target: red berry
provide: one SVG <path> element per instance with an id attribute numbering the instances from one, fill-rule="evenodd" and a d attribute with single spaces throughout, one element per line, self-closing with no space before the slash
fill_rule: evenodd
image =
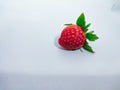
<path id="1" fill-rule="evenodd" d="M 86 38 L 85 33 L 84 33 L 82 28 L 80 26 L 76 25 L 71 25 L 67 27 L 63 30 L 59 39 L 58 42 L 62 48 L 63 47 L 65 49 L 69 50 L 73 50 L 80 49 L 84 44 L 86 40 Z"/>

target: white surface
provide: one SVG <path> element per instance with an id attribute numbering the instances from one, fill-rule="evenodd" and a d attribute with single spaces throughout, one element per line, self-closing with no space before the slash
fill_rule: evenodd
<path id="1" fill-rule="evenodd" d="M 36 1 L 30 0 L 32 1 L 26 0 L 5 0 L 0 2 L 0 13 L 1 11 L 0 18 L 0 70 L 4 72 L 30 73 L 35 74 L 75 74 L 102 75 L 116 75 L 120 74 L 120 52 L 119 54 L 120 48 L 120 43 L 119 39 L 120 37 L 119 33 L 120 25 L 120 17 L 119 13 L 111 12 L 112 2 L 108 1 L 94 1 L 94 2 L 86 0 L 84 1 L 71 1 L 63 0 L 55 2 L 54 0 L 53 1 L 43 0 L 45 1 L 34 0 Z M 76 18 L 78 17 L 81 12 L 85 13 L 88 23 L 91 22 L 92 24 L 90 29 L 95 31 L 98 35 L 100 39 L 94 43 L 90 43 L 96 52 L 94 55 L 84 51 L 82 54 L 79 50 L 75 51 L 67 51 L 59 49 L 54 45 L 54 41 L 64 27 L 63 23 L 75 23 Z"/>
<path id="2" fill-rule="evenodd" d="M 120 77 L 118 76 L 115 77 L 111 76 L 106 76 L 108 77 L 104 76 L 101 77 L 97 76 L 45 76 L 33 75 L 17 74 L 3 74 L 1 75 L 0 76 L 0 90 L 119 90 L 120 88 L 119 83 L 120 85 Z"/>
<path id="3" fill-rule="evenodd" d="M 120 16 L 119 11 L 116 12 L 111 10 L 114 2 L 111 0 L 97 0 L 93 1 L 87 0 L 58 0 L 60 1 L 52 0 L 42 0 L 44 1 L 38 0 L 1 0 L 0 3 L 0 73 L 14 73 L 34 75 L 70 75 L 101 76 L 111 76 L 115 77 L 120 75 L 120 39 L 119 41 L 120 35 Z M 98 35 L 100 39 L 94 43 L 91 43 L 91 45 L 96 52 L 94 55 L 85 51 L 83 53 L 78 50 L 76 51 L 68 51 L 62 50 L 58 48 L 54 45 L 54 40 L 60 33 L 64 27 L 64 23 L 75 23 L 76 18 L 84 11 L 88 23 L 91 22 L 92 24 L 89 30 L 94 30 L 97 35 Z"/>

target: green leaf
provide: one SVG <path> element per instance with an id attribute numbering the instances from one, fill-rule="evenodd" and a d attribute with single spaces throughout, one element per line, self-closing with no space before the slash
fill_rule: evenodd
<path id="1" fill-rule="evenodd" d="M 65 24 L 63 25 L 69 26 L 73 24 L 71 23 L 69 24 Z"/>
<path id="2" fill-rule="evenodd" d="M 85 21 L 85 17 L 83 12 L 78 18 L 76 22 L 77 25 L 82 27 L 84 29 L 86 22 Z"/>
<path id="3" fill-rule="evenodd" d="M 89 46 L 88 42 L 85 42 L 84 46 L 83 47 L 84 49 L 92 53 L 95 53 L 92 48 L 93 47 Z"/>
<path id="4" fill-rule="evenodd" d="M 94 31 L 90 31 L 89 33 L 94 33 Z"/>
<path id="5" fill-rule="evenodd" d="M 86 38 L 90 41 L 94 41 L 100 38 L 95 34 L 94 35 L 92 30 L 91 32 L 86 33 Z"/>
<path id="6" fill-rule="evenodd" d="M 88 24 L 84 27 L 84 31 L 87 32 L 89 27 L 90 27 L 91 23 Z"/>
<path id="7" fill-rule="evenodd" d="M 88 29 L 89 26 L 90 28 L 91 23 L 88 24 L 83 28 Z"/>

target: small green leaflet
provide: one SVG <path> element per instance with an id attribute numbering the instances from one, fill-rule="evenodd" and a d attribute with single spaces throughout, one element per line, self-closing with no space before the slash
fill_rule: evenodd
<path id="1" fill-rule="evenodd" d="M 97 35 L 95 34 L 92 33 L 94 32 L 89 32 L 87 33 L 86 34 L 86 38 L 90 41 L 94 41 L 98 39 L 99 39 Z"/>
<path id="2" fill-rule="evenodd" d="M 89 46 L 88 42 L 86 41 L 83 47 L 84 49 L 92 53 L 95 53 L 92 48 L 93 47 Z"/>
<path id="3" fill-rule="evenodd" d="M 83 28 L 84 28 L 86 23 L 85 20 L 85 16 L 83 12 L 78 18 L 76 22 L 77 25 L 82 27 Z"/>
<path id="4" fill-rule="evenodd" d="M 87 25 L 83 27 L 83 31 L 86 33 L 88 31 L 88 27 L 92 24 L 91 23 L 87 24 Z"/>
<path id="5" fill-rule="evenodd" d="M 88 29 L 88 27 L 92 24 L 90 23 L 88 24 L 83 28 Z"/>
<path id="6" fill-rule="evenodd" d="M 91 23 L 87 24 L 84 28 L 84 32 L 87 32 L 89 27 L 90 27 Z"/>
<path id="7" fill-rule="evenodd" d="M 71 23 L 67 24 L 64 24 L 65 26 L 69 26 L 73 24 Z"/>

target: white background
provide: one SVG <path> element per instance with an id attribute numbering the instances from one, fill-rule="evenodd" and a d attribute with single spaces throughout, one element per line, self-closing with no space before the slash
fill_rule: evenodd
<path id="1" fill-rule="evenodd" d="M 112 0 L 96 0 L 92 1 L 88 0 L 58 0 L 60 1 L 54 0 L 0 0 L 0 72 L 3 73 L 21 74 L 34 75 L 65 75 L 70 76 L 68 75 L 97 76 L 120 76 L 120 36 L 120 16 L 119 9 L 115 10 L 115 7 L 112 11 L 113 4 L 116 2 Z M 62 50 L 55 46 L 55 39 L 61 32 L 64 27 L 64 24 L 69 23 L 75 23 L 76 19 L 83 11 L 86 17 L 86 21 L 92 23 L 90 30 L 94 30 L 97 35 L 98 35 L 100 39 L 93 43 L 90 43 L 96 53 L 92 54 L 83 50 L 83 52 L 79 52 L 81 50 L 71 51 Z"/>

